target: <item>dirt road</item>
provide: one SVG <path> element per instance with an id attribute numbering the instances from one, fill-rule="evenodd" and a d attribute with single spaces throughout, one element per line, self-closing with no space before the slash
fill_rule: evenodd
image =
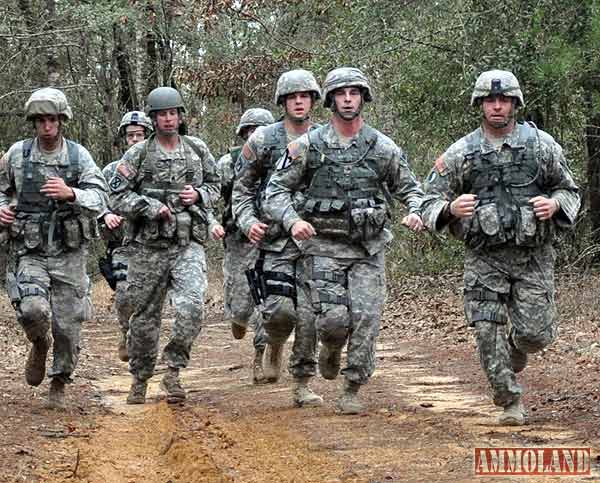
<path id="1" fill-rule="evenodd" d="M 103 483 L 274 482 L 426 482 L 515 481 L 504 478 L 475 478 L 473 464 L 473 449 L 478 446 L 510 447 L 581 446 L 592 447 L 593 476 L 569 481 L 600 479 L 597 459 L 600 449 L 598 382 L 598 318 L 595 300 L 599 284 L 594 277 L 585 282 L 566 276 L 559 293 L 564 321 L 560 340 L 550 349 L 535 357 L 522 377 L 527 390 L 530 424 L 520 428 L 501 428 L 492 423 L 498 411 L 491 405 L 470 334 L 463 326 L 457 277 L 406 280 L 391 292 L 379 342 L 377 374 L 363 392 L 369 411 L 361 417 L 336 416 L 333 405 L 343 383 L 315 378 L 314 388 L 325 397 L 326 405 L 316 409 L 296 409 L 291 406 L 290 379 L 286 373 L 278 384 L 258 386 L 250 384 L 251 340 L 234 341 L 221 317 L 218 284 L 212 288 L 208 319 L 183 378 L 189 393 L 185 405 L 171 406 L 161 400 L 158 388 L 161 366 L 150 387 L 146 406 L 127 406 L 124 402 L 130 381 L 126 365 L 116 360 L 117 324 L 110 310 L 110 291 L 100 282 L 93 291 L 98 315 L 85 327 L 81 360 L 75 383 L 68 391 L 69 407 L 65 412 L 48 411 L 43 405 L 47 382 L 38 388 L 28 388 L 23 379 L 23 361 L 28 350 L 5 299 L 0 300 L 3 320 L 0 330 L 0 481 Z M 530 481 L 563 481 L 556 478 L 540 477 Z"/>

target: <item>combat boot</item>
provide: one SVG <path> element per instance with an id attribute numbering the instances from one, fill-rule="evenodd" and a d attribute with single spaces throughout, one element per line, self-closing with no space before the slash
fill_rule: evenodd
<path id="1" fill-rule="evenodd" d="M 498 417 L 498 424 L 502 426 L 519 426 L 525 424 L 526 412 L 519 397 L 513 403 L 509 405 L 504 408 L 504 412 Z"/>
<path id="2" fill-rule="evenodd" d="M 234 338 L 238 340 L 243 339 L 246 333 L 247 329 L 247 327 L 243 325 L 240 325 L 235 322 L 231 322 L 231 331 Z"/>
<path id="3" fill-rule="evenodd" d="M 160 389 L 166 393 L 166 399 L 168 403 L 178 403 L 184 401 L 186 398 L 186 392 L 181 384 L 179 376 L 179 369 L 169 367 L 162 379 L 160 385 Z"/>
<path id="4" fill-rule="evenodd" d="M 123 334 L 120 339 L 119 341 L 118 348 L 118 356 L 120 360 L 124 362 L 128 362 L 129 360 L 127 345 L 127 339 L 125 334 Z"/>
<path id="5" fill-rule="evenodd" d="M 274 344 L 268 343 L 265 349 L 263 359 L 263 372 L 267 382 L 272 383 L 277 382 L 279 378 L 281 369 L 283 346 L 283 344 Z"/>
<path id="6" fill-rule="evenodd" d="M 47 334 L 34 341 L 29 353 L 26 365 L 25 375 L 27 383 L 32 386 L 38 386 L 43 380 L 45 376 L 47 354 L 50 347 L 51 341 L 50 336 Z"/>
<path id="7" fill-rule="evenodd" d="M 514 372 L 519 373 L 523 371 L 527 365 L 528 359 L 527 353 L 523 352 L 516 348 L 513 341 L 511 337 L 509 337 L 510 355 L 511 364 Z"/>
<path id="8" fill-rule="evenodd" d="M 253 364 L 253 384 L 263 384 L 268 382 L 264 375 L 262 363 L 264 353 L 265 349 L 261 347 L 255 349 L 255 356 Z"/>
<path id="9" fill-rule="evenodd" d="M 318 360 L 319 370 L 323 378 L 330 380 L 335 379 L 339 373 L 340 369 L 341 352 L 342 348 L 334 348 L 324 344 L 320 348 L 319 356 Z"/>
<path id="10" fill-rule="evenodd" d="M 131 405 L 136 404 L 143 404 L 145 403 L 147 388 L 147 382 L 134 378 L 130 388 L 128 396 L 126 402 Z"/>
<path id="11" fill-rule="evenodd" d="M 65 400 L 65 384 L 63 380 L 59 378 L 55 377 L 51 381 L 48 394 L 47 407 L 50 409 L 65 409 L 66 405 Z"/>
<path id="12" fill-rule="evenodd" d="M 317 407 L 322 405 L 323 401 L 322 397 L 312 391 L 308 386 L 309 377 L 304 377 L 300 378 L 294 378 L 293 387 L 293 399 L 296 407 Z"/>
<path id="13" fill-rule="evenodd" d="M 336 406 L 338 414 L 353 415 L 358 414 L 363 412 L 365 408 L 358 398 L 358 392 L 361 385 L 350 381 L 346 380 L 344 384 L 344 391 L 342 396 L 337 401 Z"/>

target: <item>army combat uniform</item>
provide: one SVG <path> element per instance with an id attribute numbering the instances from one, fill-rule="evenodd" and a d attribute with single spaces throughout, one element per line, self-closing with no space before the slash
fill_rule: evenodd
<path id="1" fill-rule="evenodd" d="M 108 189 L 101 172 L 86 149 L 73 141 L 62 139 L 62 147 L 54 153 L 43 153 L 36 138 L 16 142 L 0 160 L 0 206 L 9 206 L 12 198 L 16 198 L 16 220 L 8 227 L 10 238 L 10 253 L 7 286 L 18 320 L 29 340 L 35 344 L 46 338 L 50 327 L 54 341 L 52 366 L 48 371 L 48 376 L 69 384 L 79 356 L 81 323 L 89 317 L 88 278 L 86 274 L 87 248 L 89 242 L 97 236 L 95 217 L 105 209 Z M 53 201 L 39 191 L 49 177 L 61 177 L 73 191 L 76 199 L 72 202 Z M 33 385 L 41 384 L 41 380 L 28 374 L 28 382 Z"/>
<path id="2" fill-rule="evenodd" d="M 161 313 L 168 288 L 176 314 L 169 338 L 163 352 L 163 358 L 170 369 L 185 368 L 189 362 L 191 347 L 201 328 L 204 298 L 207 285 L 207 266 L 203 245 L 207 237 L 207 213 L 219 196 L 219 184 L 215 161 L 203 141 L 195 137 L 180 136 L 176 151 L 164 151 L 153 134 L 146 140 L 133 146 L 126 152 L 118 166 L 116 175 L 110 181 L 112 209 L 134 225 L 135 234 L 132 239 L 128 270 L 128 297 L 135 301 L 135 309 L 130 321 L 128 342 L 129 366 L 135 381 L 145 383 L 153 374 L 157 358 Z M 188 207 L 182 205 L 178 195 L 186 185 L 192 185 L 199 195 L 197 203 Z M 168 222 L 158 218 L 158 212 L 164 206 L 169 206 L 175 220 Z"/>
<path id="3" fill-rule="evenodd" d="M 282 121 L 263 127 L 259 127 L 250 137 L 247 142 L 251 156 L 242 151 L 234 168 L 236 176 L 232 198 L 234 215 L 238 226 L 247 235 L 252 225 L 260 221 L 269 225 L 266 235 L 259 245 L 260 253 L 257 262 L 257 270 L 263 274 L 268 294 L 262 309 L 264 324 L 269 343 L 276 347 L 281 347 L 295 328 L 295 337 L 288 368 L 293 376 L 298 378 L 313 377 L 316 372 L 316 336 L 314 330 L 314 317 L 302 298 L 303 294 L 297 293 L 296 288 L 299 267 L 297 263 L 301 255 L 300 249 L 278 223 L 268 217 L 264 212 L 265 188 L 279 158 L 285 151 L 287 144 L 293 140 L 293 135 L 286 130 L 284 123 Z"/>
<path id="4" fill-rule="evenodd" d="M 225 317 L 237 324 L 244 326 L 251 325 L 254 329 L 254 339 L 253 343 L 256 350 L 263 352 L 266 342 L 266 336 L 261 315 L 257 311 L 248 286 L 245 270 L 254 268 L 259 254 L 258 248 L 248 240 L 235 223 L 232 212 L 232 203 L 231 199 L 234 181 L 234 166 L 240 154 L 241 146 L 232 149 L 218 161 L 218 169 L 221 186 L 221 195 L 225 203 L 222 220 L 222 224 L 225 230 L 223 267 Z"/>
<path id="5" fill-rule="evenodd" d="M 419 184 L 410 170 L 405 156 L 392 140 L 367 125 L 363 125 L 357 136 L 349 140 L 341 138 L 330 123 L 303 136 L 288 146 L 286 156 L 281 159 L 267 187 L 267 212 L 275 219 L 282 222 L 287 233 L 297 221 L 304 220 L 312 224 L 317 234 L 303 243 L 302 280 L 301 291 L 309 301 L 316 316 L 316 325 L 322 351 L 339 353 L 344 343 L 348 345 L 347 364 L 341 371 L 347 380 L 357 385 L 365 385 L 375 369 L 375 344 L 386 294 L 384 248 L 393 238 L 387 227 L 391 197 L 396 197 L 408 206 L 410 212 L 418 215 L 422 193 Z M 295 208 L 292 202 L 292 193 L 304 186 L 305 203 Z M 330 380 L 337 376 L 338 366 L 333 372 L 321 374 Z"/>
<path id="6" fill-rule="evenodd" d="M 423 220 L 430 230 L 441 230 L 450 223 L 452 232 L 465 241 L 466 249 L 464 264 L 464 304 L 468 324 L 477 328 L 477 339 L 482 364 L 491 385 L 495 404 L 506 408 L 521 396 L 522 390 L 516 379 L 510 358 L 511 346 L 525 354 L 540 351 L 554 340 L 558 331 L 554 294 L 554 272 L 555 252 L 552 245 L 556 229 L 573 225 L 580 205 L 578 191 L 567 165 L 561 148 L 550 135 L 526 123 L 517 125 L 499 146 L 487 140 L 481 127 L 455 143 L 438 160 L 427 181 L 427 193 L 423 203 Z M 477 194 L 478 204 L 472 217 L 458 220 L 448 215 L 448 204 L 463 193 Z M 544 221 L 537 219 L 529 200 L 539 194 L 558 200 L 560 208 L 552 220 Z M 504 334 L 505 326 L 510 319 L 508 341 Z"/>

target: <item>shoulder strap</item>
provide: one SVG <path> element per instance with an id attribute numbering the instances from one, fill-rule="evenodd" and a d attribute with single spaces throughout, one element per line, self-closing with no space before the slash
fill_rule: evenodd
<path id="1" fill-rule="evenodd" d="M 74 142 L 66 139 L 67 146 L 69 167 L 66 174 L 67 180 L 67 184 L 71 182 L 78 185 L 80 170 L 80 154 L 78 145 Z"/>

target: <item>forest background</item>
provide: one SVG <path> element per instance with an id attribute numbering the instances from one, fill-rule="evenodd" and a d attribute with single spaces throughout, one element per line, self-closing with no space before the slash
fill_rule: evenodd
<path id="1" fill-rule="evenodd" d="M 591 267 L 600 252 L 600 6 L 596 0 L 438 0 L 233 0 L 195 1 L 175 0 L 12 0 L 0 3 L 0 152 L 17 140 L 31 136 L 32 126 L 23 120 L 23 104 L 33 90 L 50 84 L 66 91 L 76 118 L 67 125 L 66 135 L 88 147 L 100 167 L 119 157 L 122 149 L 116 131 L 123 112 L 144 108 L 144 98 L 155 86 L 171 85 L 183 93 L 190 132 L 206 141 L 216 159 L 235 143 L 235 127 L 245 108 L 265 107 L 280 115 L 272 100 L 277 77 L 286 70 L 301 68 L 313 71 L 321 83 L 329 70 L 341 66 L 361 67 L 373 84 L 375 99 L 365 110 L 366 121 L 395 140 L 408 154 L 413 168 L 422 180 L 444 148 L 478 126 L 479 112 L 468 105 L 474 81 L 480 72 L 494 67 L 514 71 L 521 83 L 527 105 L 518 114 L 553 135 L 565 150 L 571 168 L 581 188 L 585 202 L 575 231 L 564 236 L 559 245 L 561 267 L 579 269 Z M 395 225 L 400 242 L 393 245 L 388 264 L 392 275 L 407 272 L 439 272 L 461 266 L 461 244 L 429 235 L 416 237 Z M 319 106 L 314 118 L 324 122 L 330 114 Z"/>

